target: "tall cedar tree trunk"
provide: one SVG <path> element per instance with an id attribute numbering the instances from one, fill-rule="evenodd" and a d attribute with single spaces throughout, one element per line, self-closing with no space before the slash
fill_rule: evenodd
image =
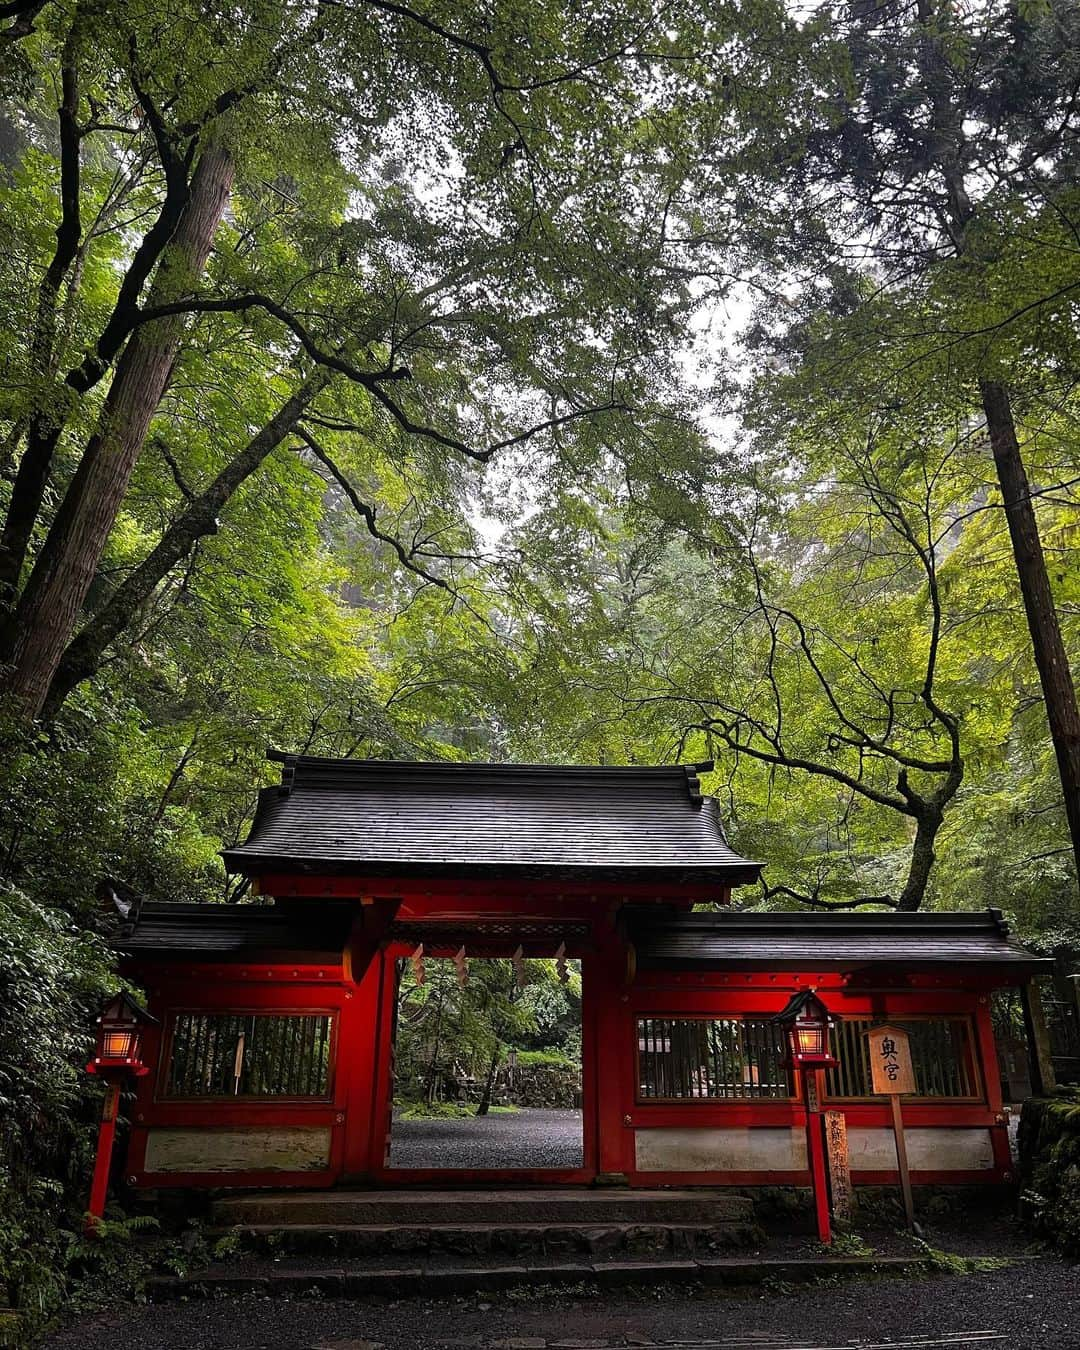
<path id="1" fill-rule="evenodd" d="M 61 218 L 56 230 L 56 249 L 39 286 L 31 349 L 33 374 L 44 384 L 53 368 L 60 288 L 78 252 L 82 236 L 80 192 L 81 179 L 79 113 L 79 85 L 76 58 L 78 22 L 73 24 L 65 46 L 62 74 L 62 96 L 58 111 L 61 158 Z M 6 604 L 14 603 L 19 578 L 44 491 L 59 430 L 55 410 L 37 409 L 28 419 L 26 449 L 20 461 L 0 538 L 0 591 Z"/>
<path id="2" fill-rule="evenodd" d="M 331 380 L 334 372 L 322 367 L 314 371 L 240 452 L 221 471 L 204 491 L 192 497 L 165 531 L 157 545 L 98 609 L 64 651 L 42 708 L 44 718 L 53 718 L 76 686 L 96 673 L 109 645 L 136 620 L 146 602 L 175 565 L 187 556 L 200 538 L 217 532 L 219 513 L 243 482 L 256 472 L 270 454 L 295 427 L 314 398 Z"/>
<path id="3" fill-rule="evenodd" d="M 979 385 L 991 447 L 997 471 L 1030 634 L 1061 781 L 1066 814 L 1077 872 L 1080 881 L 1080 718 L 1075 687 L 1055 605 L 1025 469 L 1006 386 L 984 379 Z"/>
<path id="4" fill-rule="evenodd" d="M 1068 827 L 1080 886 L 1080 710 L 1054 601 L 1006 383 L 979 377 L 979 390 L 1004 506 L 1031 640 L 1059 771 Z M 919 64 L 933 108 L 934 156 L 947 191 L 952 232 L 958 255 L 965 255 L 969 229 L 978 213 L 967 192 L 960 149 L 965 137 L 961 113 L 948 94 L 953 70 L 942 44 L 940 20 L 948 15 L 947 5 L 930 0 L 916 0 L 916 14 L 923 33 Z"/>
<path id="5" fill-rule="evenodd" d="M 137 329 L 123 350 L 100 418 L 32 570 L 15 614 L 15 644 L 6 690 L 26 720 L 38 717 L 104 550 L 152 418 L 168 386 L 185 325 L 183 317 L 171 317 Z M 229 151 L 213 143 L 203 153 L 192 179 L 190 194 L 151 290 L 149 305 L 165 304 L 191 291 L 203 270 L 230 195 L 234 169 Z"/>

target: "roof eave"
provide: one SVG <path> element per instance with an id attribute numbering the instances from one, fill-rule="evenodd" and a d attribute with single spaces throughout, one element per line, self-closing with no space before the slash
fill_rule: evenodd
<path id="1" fill-rule="evenodd" d="M 1055 965 L 1052 959 L 1020 955 L 964 959 L 955 955 L 918 958 L 848 958 L 810 953 L 801 956 L 781 957 L 738 957 L 647 954 L 638 952 L 636 968 L 643 971 L 703 971 L 707 970 L 772 971 L 823 971 L 847 973 L 873 969 L 878 972 L 892 968 L 923 973 L 939 972 L 944 968 L 960 965 L 967 973 L 973 970 L 1007 972 L 1012 975 L 1026 977 L 1045 973 Z"/>
<path id="2" fill-rule="evenodd" d="M 223 850 L 221 855 L 228 871 L 251 875 L 274 873 L 302 875 L 397 877 L 488 877 L 501 873 L 510 873 L 521 876 L 560 876 L 677 881 L 706 881 L 728 886 L 751 884 L 758 880 L 763 864 L 741 858 L 727 863 L 679 863 L 610 865 L 567 862 L 551 863 L 512 860 L 419 862 L 396 860 L 359 860 L 293 857 L 268 854 L 258 854 L 239 848 Z"/>

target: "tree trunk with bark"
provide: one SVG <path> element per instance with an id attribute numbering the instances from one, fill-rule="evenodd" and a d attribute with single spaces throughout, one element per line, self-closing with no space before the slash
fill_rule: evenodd
<path id="1" fill-rule="evenodd" d="M 489 1113 L 493 1091 L 495 1077 L 498 1064 L 500 1047 L 496 1045 L 491 1057 L 481 1097 L 475 1114 L 479 1117 L 484 1117 Z"/>
<path id="2" fill-rule="evenodd" d="M 1060 775 L 1065 811 L 1080 886 L 1080 711 L 1059 624 L 1006 382 L 979 376 L 979 390 L 1003 500 L 1029 631 Z M 942 39 L 941 17 L 948 17 L 948 6 L 933 0 L 916 0 L 916 14 L 924 35 L 919 64 L 932 109 L 932 155 L 947 191 L 950 232 L 958 257 L 967 255 L 971 227 L 979 215 L 965 182 L 966 136 L 962 111 L 950 91 L 955 72 Z"/>
<path id="3" fill-rule="evenodd" d="M 59 295 L 62 283 L 78 252 L 82 235 L 80 190 L 81 172 L 81 135 L 78 123 L 80 96 L 77 64 L 78 16 L 65 43 L 61 101 L 58 109 L 61 179 L 61 218 L 56 230 L 56 249 L 39 285 L 31 348 L 32 370 L 44 388 L 54 365 Z M 57 410 L 46 403 L 34 409 L 27 423 L 27 444 L 16 474 L 8 510 L 0 536 L 0 596 L 7 605 L 13 603 L 25 557 L 47 481 L 59 428 Z"/>
<path id="4" fill-rule="evenodd" d="M 443 1005 L 445 989 L 444 985 L 440 980 L 437 998 L 435 1030 L 425 1089 L 425 1100 L 429 1106 L 434 1105 L 436 1098 L 436 1089 L 438 1082 L 439 1058 L 441 1051 Z"/>
<path id="5" fill-rule="evenodd" d="M 82 682 L 95 674 L 110 644 L 134 623 L 142 608 L 173 567 L 188 555 L 199 539 L 217 532 L 218 515 L 233 495 L 295 427 L 315 397 L 333 379 L 333 372 L 321 366 L 310 376 L 203 492 L 192 497 L 167 529 L 154 549 L 110 596 L 65 649 L 41 710 L 46 720 L 55 716 L 71 692 Z"/>
<path id="6" fill-rule="evenodd" d="M 1080 876 L 1080 712 L 1070 665 L 1054 601 L 1031 494 L 1006 387 L 998 382 L 981 380 L 980 391 L 992 451 L 999 481 L 1030 635 L 1060 776 L 1066 816 L 1079 880 Z"/>
<path id="7" fill-rule="evenodd" d="M 902 891 L 896 903 L 896 910 L 903 912 L 916 912 L 921 908 L 935 860 L 935 841 L 943 820 L 943 811 L 932 803 L 927 803 L 916 817 L 916 834 L 913 842 L 908 874 Z"/>
<path id="8" fill-rule="evenodd" d="M 38 556 L 14 616 L 14 643 L 6 690 L 21 715 L 28 720 L 38 716 L 103 553 L 152 418 L 168 386 L 186 323 L 182 317 L 170 317 L 141 327 L 129 339 L 118 364 L 99 422 Z M 232 159 L 225 146 L 214 143 L 204 151 L 191 182 L 190 194 L 151 290 L 150 305 L 166 304 L 189 292 L 202 273 L 229 198 L 233 175 Z"/>

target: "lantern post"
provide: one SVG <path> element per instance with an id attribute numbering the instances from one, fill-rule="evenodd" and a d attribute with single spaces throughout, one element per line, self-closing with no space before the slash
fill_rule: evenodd
<path id="1" fill-rule="evenodd" d="M 800 1075 L 806 1118 L 807 1151 L 813 1191 L 818 1237 L 823 1244 L 831 1244 L 832 1238 L 825 1156 L 823 1116 L 820 1095 L 820 1072 L 837 1064 L 829 1049 L 830 1012 L 812 988 L 796 994 L 774 1020 L 781 1024 L 786 1033 L 789 1067 Z"/>
<path id="2" fill-rule="evenodd" d="M 98 1018 L 94 1054 L 86 1070 L 102 1078 L 106 1091 L 99 1130 L 86 1225 L 87 1232 L 95 1231 L 104 1214 L 122 1083 L 129 1077 L 142 1077 L 150 1071 L 142 1059 L 142 1035 L 145 1027 L 159 1024 L 157 1020 L 125 993 L 121 993 L 107 1003 Z"/>

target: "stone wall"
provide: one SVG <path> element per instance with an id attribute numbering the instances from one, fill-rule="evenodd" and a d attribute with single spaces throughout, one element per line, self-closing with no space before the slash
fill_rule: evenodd
<path id="1" fill-rule="evenodd" d="M 493 1089 L 491 1099 L 493 1104 L 538 1108 L 576 1108 L 581 1106 L 581 1069 L 571 1064 L 554 1062 L 517 1066 L 511 1071 L 504 1067 L 499 1070 Z M 447 1083 L 446 1099 L 475 1103 L 479 1101 L 483 1090 L 483 1083 L 476 1079 L 457 1078 Z"/>
<path id="2" fill-rule="evenodd" d="M 518 1066 L 513 1072 L 511 1081 L 506 1086 L 507 1100 L 517 1105 L 530 1107 L 571 1108 L 581 1106 L 581 1071 L 576 1066 L 552 1064 Z"/>
<path id="3" fill-rule="evenodd" d="M 1021 1184 L 1021 1213 L 1027 1223 L 1042 1236 L 1070 1255 L 1080 1255 L 1080 1088 L 1073 1087 L 1061 1090 L 1052 1098 L 1031 1098 L 1023 1104 L 1018 1137 Z"/>

